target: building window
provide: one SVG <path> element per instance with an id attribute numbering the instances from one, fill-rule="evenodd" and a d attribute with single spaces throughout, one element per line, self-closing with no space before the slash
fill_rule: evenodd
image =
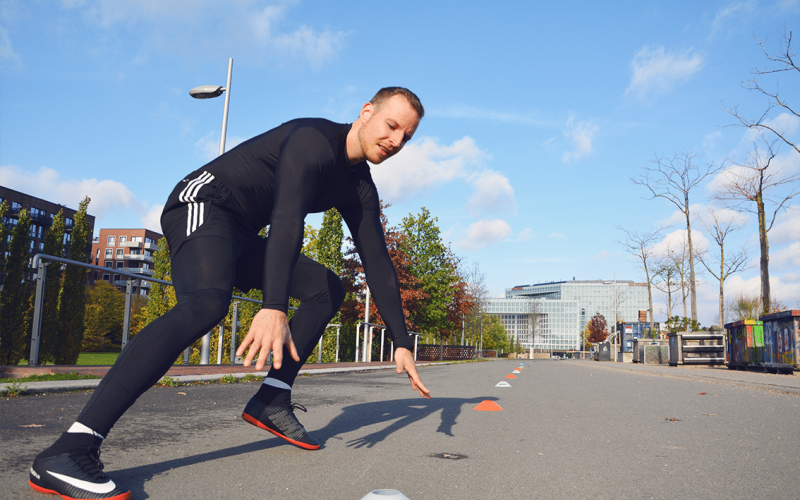
<path id="1" fill-rule="evenodd" d="M 122 249 L 117 249 L 116 252 L 116 257 L 117 259 L 121 259 L 123 258 L 124 250 Z"/>
<path id="2" fill-rule="evenodd" d="M 69 233 L 65 233 L 63 239 L 63 245 L 67 246 L 68 245 L 70 244 L 71 240 L 71 234 Z"/>
<path id="3" fill-rule="evenodd" d="M 112 268 L 113 266 L 113 261 L 106 261 L 104 267 L 108 268 Z"/>
<path id="4" fill-rule="evenodd" d="M 109 259 L 113 258 L 113 249 L 109 248 L 106 248 L 105 251 L 105 259 Z"/>
<path id="5" fill-rule="evenodd" d="M 103 278 L 102 276 L 103 281 L 109 282 L 110 276 L 109 274 L 103 274 Z"/>
<path id="6" fill-rule="evenodd" d="M 121 261 L 117 261 L 116 264 L 116 268 L 118 269 L 122 269 L 124 267 L 124 263 Z"/>
<path id="7" fill-rule="evenodd" d="M 114 236 L 108 236 L 107 241 L 107 246 L 112 247 L 114 247 L 116 243 L 116 237 Z"/>
<path id="8" fill-rule="evenodd" d="M 144 239 L 140 236 L 133 236 L 131 239 L 132 242 L 137 242 L 141 243 L 143 240 Z"/>

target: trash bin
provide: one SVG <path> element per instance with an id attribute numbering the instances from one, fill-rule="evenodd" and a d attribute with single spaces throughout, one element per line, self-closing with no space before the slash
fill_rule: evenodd
<path id="1" fill-rule="evenodd" d="M 800 358 L 800 310 L 791 310 L 766 315 L 759 317 L 763 323 L 764 341 L 764 367 L 781 371 L 788 371 L 797 370 Z"/>
<path id="2" fill-rule="evenodd" d="M 763 325 L 761 321 L 751 320 L 743 320 L 724 325 L 727 331 L 728 343 L 728 369 L 744 369 L 748 367 L 758 367 L 763 366 L 764 358 L 764 342 Z"/>
<path id="3" fill-rule="evenodd" d="M 598 361 L 611 361 L 611 350 L 612 352 L 611 344 L 607 342 L 598 344 Z"/>

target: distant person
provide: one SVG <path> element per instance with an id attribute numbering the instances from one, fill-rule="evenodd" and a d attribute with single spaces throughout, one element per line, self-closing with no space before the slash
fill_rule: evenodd
<path id="1" fill-rule="evenodd" d="M 301 254 L 305 215 L 336 208 L 347 224 L 364 267 L 369 288 L 394 341 L 397 373 L 407 372 L 412 388 L 430 399 L 430 393 L 419 378 L 413 358 L 413 340 L 406 328 L 397 276 L 387 250 L 380 219 L 380 200 L 367 161 L 377 165 L 400 151 L 416 130 L 425 110 L 416 95 L 403 87 L 381 89 L 362 109 L 353 125 L 309 118 L 293 120 L 242 143 L 181 180 L 169 197 L 160 221 L 171 250 L 171 276 L 178 302 L 169 312 L 143 328 L 124 349 L 75 422 L 55 443 L 37 456 L 30 470 L 30 485 L 38 492 L 56 494 L 66 499 L 130 499 L 131 492 L 118 486 L 102 472 L 99 447 L 113 426 L 137 398 L 164 376 L 179 354 L 226 317 L 234 286 L 241 290 L 262 289 L 263 303 L 237 353 L 248 367 L 256 358 L 255 369 L 262 370 L 271 351 L 275 360 L 263 384 L 244 409 L 242 419 L 304 449 L 315 450 L 320 447 L 294 415 L 294 409 L 307 410 L 290 399 L 295 378 L 345 297 L 344 285 L 332 271 Z M 286 322 L 289 296 L 302 301 L 291 321 Z M 269 224 L 269 235 L 265 240 L 257 233 Z"/>

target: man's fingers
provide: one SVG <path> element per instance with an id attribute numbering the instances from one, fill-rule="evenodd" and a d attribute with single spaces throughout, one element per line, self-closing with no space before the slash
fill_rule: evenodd
<path id="1" fill-rule="evenodd" d="M 300 358 L 298 352 L 294 343 L 290 336 L 287 343 L 291 357 L 296 361 L 299 362 Z"/>

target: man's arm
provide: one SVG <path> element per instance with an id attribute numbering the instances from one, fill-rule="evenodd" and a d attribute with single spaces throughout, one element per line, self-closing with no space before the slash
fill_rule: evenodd
<path id="1" fill-rule="evenodd" d="M 341 211 L 350 231 L 362 262 L 370 291 L 393 340 L 395 349 L 395 359 L 398 375 L 406 371 L 414 390 L 418 391 L 421 396 L 430 398 L 430 392 L 423 384 L 417 372 L 413 358 L 414 342 L 413 336 L 409 335 L 406 327 L 397 275 L 386 246 L 385 238 L 380 221 L 380 209 L 377 200 L 373 206 Z"/>

